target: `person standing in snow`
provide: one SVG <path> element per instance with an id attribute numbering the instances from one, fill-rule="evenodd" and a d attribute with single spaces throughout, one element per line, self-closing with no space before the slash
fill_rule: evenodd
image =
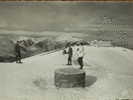
<path id="1" fill-rule="evenodd" d="M 82 43 L 81 43 L 77 45 L 77 51 L 76 49 L 77 57 L 77 62 L 79 63 L 80 67 L 80 69 L 83 69 L 84 64 L 83 63 L 84 52 L 84 48 Z"/>
<path id="2" fill-rule="evenodd" d="M 67 65 L 72 65 L 72 62 L 73 50 L 71 46 L 71 44 L 69 44 L 68 47 L 68 53 L 67 51 L 68 57 L 68 61 Z"/>
<path id="3" fill-rule="evenodd" d="M 16 63 L 22 63 L 21 60 L 21 50 L 20 41 L 16 41 L 18 42 L 15 44 L 15 51 L 16 59 Z"/>

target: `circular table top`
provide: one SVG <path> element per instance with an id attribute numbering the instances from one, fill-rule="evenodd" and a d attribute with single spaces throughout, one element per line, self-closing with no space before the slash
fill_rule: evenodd
<path id="1" fill-rule="evenodd" d="M 56 68 L 55 73 L 66 74 L 70 74 L 68 75 L 75 74 L 81 74 L 85 73 L 85 71 L 77 68 L 71 68 L 73 67 L 69 68 L 63 68 L 57 69 Z"/>

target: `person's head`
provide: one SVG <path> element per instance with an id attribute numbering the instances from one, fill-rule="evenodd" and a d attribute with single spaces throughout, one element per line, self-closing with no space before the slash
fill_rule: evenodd
<path id="1" fill-rule="evenodd" d="M 69 47 L 73 46 L 72 45 L 69 41 L 68 46 Z"/>
<path id="2" fill-rule="evenodd" d="M 71 47 L 71 43 L 69 43 L 68 47 Z"/>
<path id="3" fill-rule="evenodd" d="M 78 46 L 81 44 L 78 42 L 75 44 Z"/>
<path id="4" fill-rule="evenodd" d="M 15 42 L 18 44 L 19 44 L 19 41 Z"/>
<path id="5" fill-rule="evenodd" d="M 81 41 L 80 45 L 82 46 L 83 44 Z"/>

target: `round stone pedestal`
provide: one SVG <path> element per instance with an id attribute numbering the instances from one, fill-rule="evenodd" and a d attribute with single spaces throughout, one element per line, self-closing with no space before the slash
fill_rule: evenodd
<path id="1" fill-rule="evenodd" d="M 59 69 L 55 70 L 55 86 L 58 87 L 66 88 L 79 87 L 85 87 L 85 72 L 82 70 L 74 68 L 61 68 L 63 69 Z"/>

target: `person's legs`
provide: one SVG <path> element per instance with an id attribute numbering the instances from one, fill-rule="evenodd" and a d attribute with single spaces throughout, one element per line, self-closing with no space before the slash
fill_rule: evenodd
<path id="1" fill-rule="evenodd" d="M 16 63 L 18 63 L 18 56 L 16 56 Z"/>
<path id="2" fill-rule="evenodd" d="M 19 60 L 18 61 L 19 57 L 18 59 L 18 53 L 16 53 L 16 58 L 15 59 L 17 64 Z"/>
<path id="3" fill-rule="evenodd" d="M 83 62 L 83 57 L 81 57 L 81 69 L 82 69 L 84 65 Z"/>
<path id="4" fill-rule="evenodd" d="M 69 65 L 69 56 L 67 60 L 67 65 Z"/>
<path id="5" fill-rule="evenodd" d="M 79 57 L 78 60 L 80 67 L 80 69 L 83 69 L 83 57 Z"/>
<path id="6" fill-rule="evenodd" d="M 78 61 L 78 62 L 81 67 L 80 60 L 80 56 L 77 61 Z"/>
<path id="7" fill-rule="evenodd" d="M 67 65 L 70 65 L 70 57 L 68 57 L 68 61 Z"/>
<path id="8" fill-rule="evenodd" d="M 18 59 L 19 63 L 23 63 L 21 61 L 21 54 L 19 52 Z"/>
<path id="9" fill-rule="evenodd" d="M 68 65 L 72 65 L 72 57 L 70 55 L 68 58 Z"/>
<path id="10" fill-rule="evenodd" d="M 20 56 L 19 59 L 19 63 L 22 63 L 21 58 Z"/>
<path id="11" fill-rule="evenodd" d="M 69 60 L 69 64 L 72 65 L 72 56 L 70 56 Z"/>

